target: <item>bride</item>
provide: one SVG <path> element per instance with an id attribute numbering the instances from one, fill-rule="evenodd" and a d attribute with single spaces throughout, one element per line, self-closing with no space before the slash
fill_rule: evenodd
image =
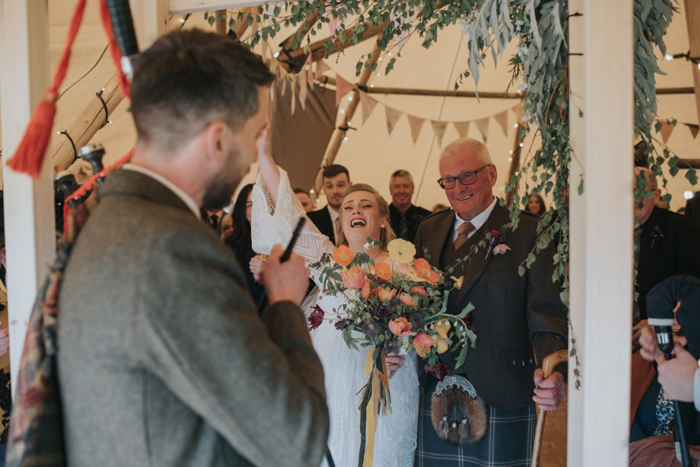
<path id="1" fill-rule="evenodd" d="M 325 314 L 321 325 L 310 332 L 313 345 L 323 364 L 326 394 L 330 420 L 329 449 L 337 467 L 357 467 L 361 441 L 358 396 L 369 378 L 364 369 L 371 347 L 364 347 L 359 351 L 350 349 L 331 319 L 339 317 L 347 300 L 341 293 L 336 296 L 318 293 L 307 299 L 303 307 L 307 318 L 317 305 Z M 387 356 L 387 366 L 390 382 L 392 412 L 379 416 L 374 439 L 373 467 L 412 467 L 416 443 L 418 412 L 418 384 L 415 355 L 410 353 L 404 356 Z M 267 254 L 275 243 L 287 244 L 299 219 L 306 213 L 291 188 L 286 172 L 275 164 L 268 152 L 266 142 L 259 146 L 260 173 L 253 191 L 252 238 L 255 252 Z M 375 262 L 393 263 L 385 247 L 394 237 L 389 221 L 389 209 L 385 200 L 370 185 L 356 184 L 349 188 L 341 204 L 341 227 L 338 243 L 347 245 L 353 252 L 366 251 Z M 294 250 L 306 258 L 308 264 L 318 262 L 324 252 L 332 255 L 336 247 L 308 220 Z M 379 239 L 381 246 L 364 247 L 368 238 Z M 319 271 L 311 270 L 312 279 L 319 285 Z"/>

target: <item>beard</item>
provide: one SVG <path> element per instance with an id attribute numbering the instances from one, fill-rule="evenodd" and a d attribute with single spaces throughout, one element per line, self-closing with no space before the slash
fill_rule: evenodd
<path id="1" fill-rule="evenodd" d="M 218 210 L 230 204 L 234 193 L 239 184 L 250 168 L 250 164 L 245 165 L 241 161 L 237 150 L 229 155 L 226 165 L 222 171 L 214 176 L 209 182 L 205 189 L 201 208 Z"/>

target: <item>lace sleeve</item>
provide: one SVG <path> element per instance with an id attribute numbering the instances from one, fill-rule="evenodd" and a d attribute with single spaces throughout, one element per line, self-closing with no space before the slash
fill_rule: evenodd
<path id="1" fill-rule="evenodd" d="M 253 250 L 259 253 L 269 254 L 273 245 L 278 243 L 284 246 L 288 243 L 300 217 L 305 216 L 305 211 L 291 188 L 287 173 L 280 168 L 280 183 L 276 206 L 272 201 L 265 185 L 261 174 L 259 174 L 252 192 L 252 199 L 253 205 L 251 219 Z M 324 253 L 333 254 L 335 247 L 325 235 L 321 234 L 313 223 L 308 219 L 293 251 L 304 257 L 308 262 L 313 263 L 319 261 Z"/>

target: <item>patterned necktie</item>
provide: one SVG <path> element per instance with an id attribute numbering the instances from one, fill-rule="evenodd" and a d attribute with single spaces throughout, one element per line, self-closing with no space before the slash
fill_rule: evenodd
<path id="1" fill-rule="evenodd" d="M 406 240 L 409 240 L 408 235 L 408 230 L 406 214 L 406 213 L 401 213 L 399 238 Z"/>
<path id="2" fill-rule="evenodd" d="M 457 250 L 467 241 L 469 233 L 473 231 L 475 226 L 470 222 L 465 222 L 460 225 L 459 230 L 457 237 L 454 242 L 454 247 L 455 251 Z"/>

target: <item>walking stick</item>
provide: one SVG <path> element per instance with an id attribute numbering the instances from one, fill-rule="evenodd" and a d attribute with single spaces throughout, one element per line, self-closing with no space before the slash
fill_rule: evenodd
<path id="1" fill-rule="evenodd" d="M 538 467 L 545 421 L 546 411 L 538 409 L 537 423 L 532 458 L 531 467 Z M 545 379 L 551 375 L 557 365 L 568 360 L 568 349 L 563 349 L 548 355 L 543 362 L 543 375 Z"/>

